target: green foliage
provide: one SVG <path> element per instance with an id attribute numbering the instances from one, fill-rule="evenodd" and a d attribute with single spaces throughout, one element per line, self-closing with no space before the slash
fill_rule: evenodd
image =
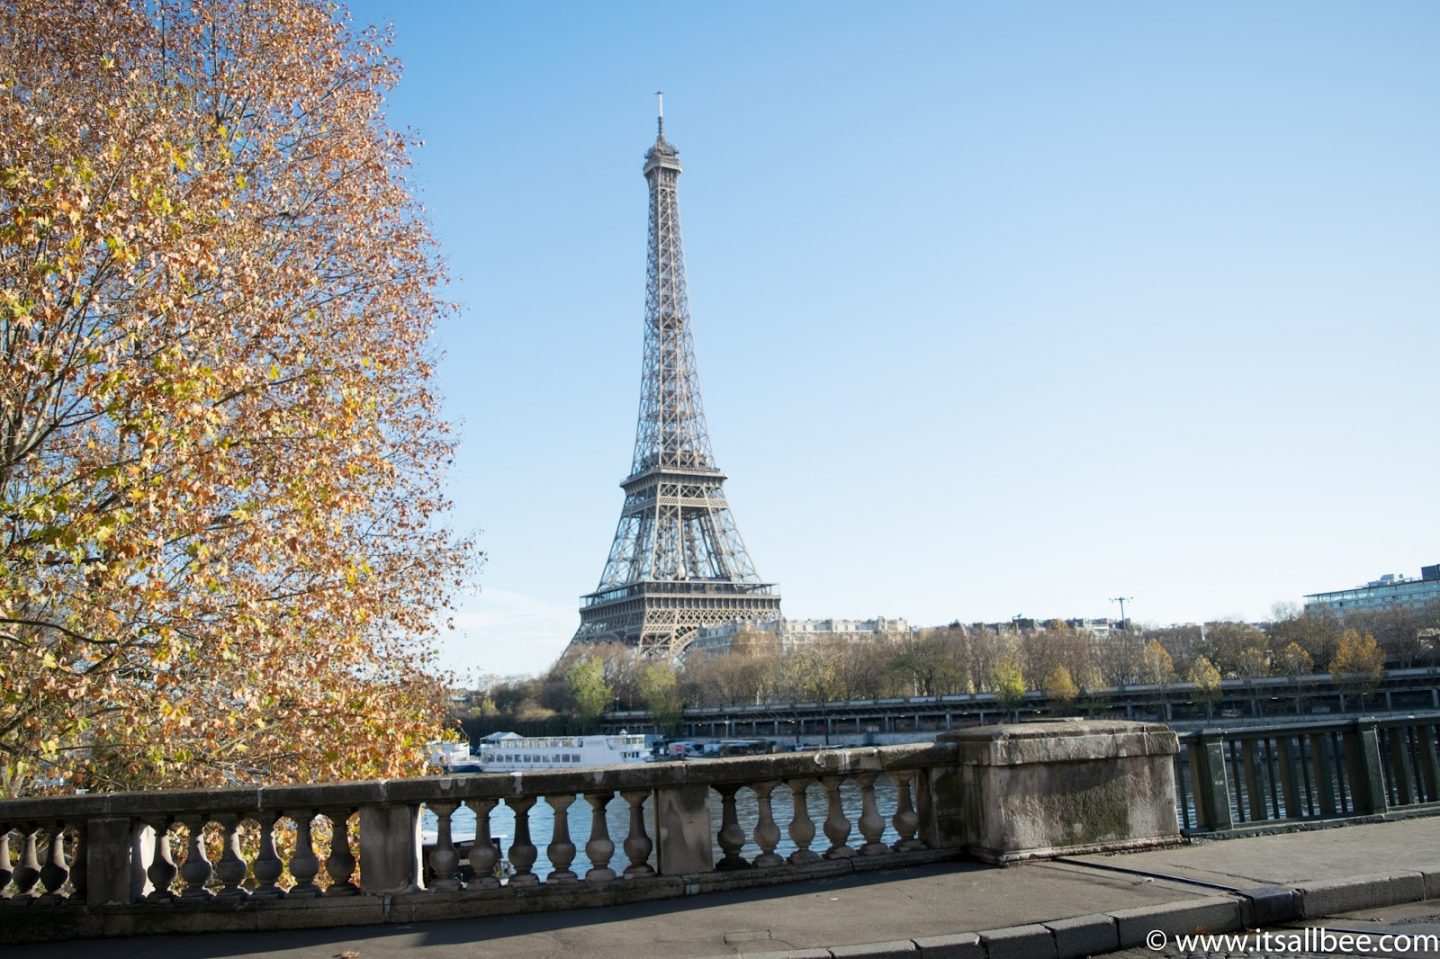
<path id="1" fill-rule="evenodd" d="M 651 717 L 659 728 L 666 732 L 675 732 L 678 728 L 683 708 L 677 675 L 673 665 L 663 661 L 651 661 L 641 668 L 638 678 L 639 695 Z"/>
<path id="2" fill-rule="evenodd" d="M 610 701 L 612 694 L 612 688 L 605 678 L 605 662 L 598 658 L 588 657 L 575 660 L 565 671 L 564 677 L 574 702 L 576 715 L 582 727 L 586 729 L 594 728 Z"/>
<path id="3" fill-rule="evenodd" d="M 1023 700 L 1026 690 L 1022 667 L 1014 654 L 1008 653 L 998 658 L 990 672 L 990 684 L 998 702 L 1005 708 L 1012 711 L 1016 710 Z"/>

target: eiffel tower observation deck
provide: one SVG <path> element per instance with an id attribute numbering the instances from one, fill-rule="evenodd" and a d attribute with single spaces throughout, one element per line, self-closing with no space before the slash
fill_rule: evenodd
<path id="1" fill-rule="evenodd" d="M 645 155 L 644 173 L 649 195 L 647 290 L 641 396 L 631 474 L 621 483 L 625 499 L 616 533 L 597 588 L 582 598 L 580 626 L 571 645 L 613 642 L 636 646 L 649 655 L 673 657 L 681 653 L 701 626 L 743 620 L 762 622 L 780 618 L 780 598 L 774 584 L 762 582 L 743 543 L 723 490 L 726 475 L 715 466 L 702 407 L 691 332 L 677 192 L 681 166 L 676 149 L 664 138 L 663 97 L 660 102 L 657 139 Z"/>

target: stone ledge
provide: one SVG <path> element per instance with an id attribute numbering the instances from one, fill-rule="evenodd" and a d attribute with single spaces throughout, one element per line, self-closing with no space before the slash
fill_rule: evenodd
<path id="1" fill-rule="evenodd" d="M 967 932 L 947 935 L 921 938 L 913 940 L 919 952 L 920 959 L 986 959 L 985 948 L 977 933 Z"/>
<path id="2" fill-rule="evenodd" d="M 965 850 L 967 855 L 979 861 L 996 865 L 1015 865 L 1026 861 L 1102 853 L 1131 853 L 1171 847 L 1182 844 L 1183 839 L 1169 834 L 1156 837 L 1121 840 L 1110 840 L 1094 843 L 1059 846 L 1039 846 L 1030 848 L 997 850 L 978 845 L 967 846 Z"/>
<path id="3" fill-rule="evenodd" d="M 1145 945 L 1145 935 L 1152 930 L 1159 930 L 1171 937 L 1196 933 L 1224 933 L 1244 928 L 1240 900 L 1228 897 L 1206 897 L 1196 899 L 1118 910 L 1106 914 L 1116 921 L 1120 949 Z"/>
<path id="4" fill-rule="evenodd" d="M 1174 733 L 1165 725 L 1114 720 L 1090 720 L 1076 719 L 970 729 L 940 733 L 937 742 L 954 744 L 958 749 L 958 760 L 961 764 L 1004 766 L 1176 754 L 1179 742 Z"/>
<path id="5" fill-rule="evenodd" d="M 1039 924 L 1029 924 L 979 932 L 979 937 L 985 948 L 989 959 L 1056 959 L 1056 948 L 1053 935 L 1047 927 Z"/>
<path id="6" fill-rule="evenodd" d="M 1418 872 L 1397 872 L 1310 883 L 1297 886 L 1301 919 L 1320 918 L 1363 909 L 1375 908 L 1426 899 L 1426 885 L 1424 875 Z"/>
<path id="7" fill-rule="evenodd" d="M 0 820 L 12 823 L 61 819 L 71 822 L 102 816 L 168 817 L 180 810 L 250 814 L 291 810 L 390 805 L 559 793 L 610 792 L 629 789 L 664 789 L 693 784 L 741 783 L 838 775 L 864 770 L 910 769 L 952 763 L 955 747 L 942 743 L 917 743 L 876 747 L 833 748 L 816 752 L 593 767 L 577 770 L 548 770 L 524 773 L 478 773 L 332 783 L 135 792 L 95 793 L 86 795 L 0 800 Z"/>
<path id="8" fill-rule="evenodd" d="M 918 959 L 918 948 L 913 940 L 895 940 L 884 942 L 849 946 L 831 947 L 828 954 L 835 959 Z"/>
<path id="9" fill-rule="evenodd" d="M 1105 915 L 1090 915 L 1042 923 L 1053 933 L 1057 959 L 1073 959 L 1116 951 L 1120 948 L 1117 925 L 1113 917 Z"/>
<path id="10" fill-rule="evenodd" d="M 1422 873 L 1425 892 L 1424 899 L 1433 899 L 1440 898 L 1440 870 L 1435 871 L 1425 871 Z"/>

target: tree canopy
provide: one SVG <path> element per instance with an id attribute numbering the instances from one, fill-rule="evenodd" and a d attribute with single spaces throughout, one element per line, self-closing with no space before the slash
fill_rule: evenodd
<path id="1" fill-rule="evenodd" d="M 444 265 L 403 176 L 411 141 L 386 125 L 381 102 L 399 73 L 379 33 L 353 31 L 332 6 L 306 0 L 17 1 L 0 6 L 0 672 L 0 793 L 25 790 L 38 774 L 94 788 L 393 774 L 416 768 L 419 742 L 437 731 L 444 709 L 427 637 L 474 552 L 440 526 L 442 473 L 453 444 L 430 389 L 429 331 L 448 308 L 438 297 Z"/>

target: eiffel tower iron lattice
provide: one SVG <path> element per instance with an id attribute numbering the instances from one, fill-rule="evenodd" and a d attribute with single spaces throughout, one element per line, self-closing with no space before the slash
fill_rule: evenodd
<path id="1" fill-rule="evenodd" d="M 780 598 L 774 584 L 763 582 L 755 570 L 722 490 L 726 475 L 716 468 L 702 409 L 691 332 L 677 193 L 679 153 L 665 138 L 662 98 L 656 140 L 645 156 L 644 174 L 649 186 L 649 223 L 646 312 L 642 388 L 631 474 L 621 483 L 625 499 L 615 537 L 596 591 L 582 597 L 581 624 L 571 645 L 614 642 L 635 646 L 648 655 L 674 657 L 683 651 L 701 626 L 740 620 L 764 622 L 780 618 Z"/>

